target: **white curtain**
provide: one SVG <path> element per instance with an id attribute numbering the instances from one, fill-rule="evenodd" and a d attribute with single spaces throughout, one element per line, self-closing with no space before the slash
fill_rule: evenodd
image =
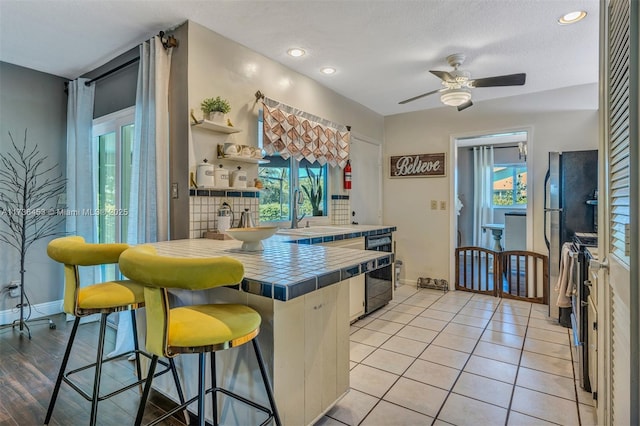
<path id="1" fill-rule="evenodd" d="M 164 241 L 169 240 L 169 126 L 168 103 L 169 80 L 172 49 L 165 49 L 157 36 L 140 45 L 140 57 L 137 86 L 134 126 L 135 130 L 132 163 L 132 174 L 127 242 L 131 244 Z M 108 356 L 124 353 L 133 349 L 133 339 L 129 312 L 121 312 L 119 316 L 118 332 L 116 336 L 116 347 Z"/>
<path id="2" fill-rule="evenodd" d="M 492 248 L 491 241 L 491 233 L 483 230 L 482 226 L 494 222 L 493 218 L 492 195 L 493 191 L 492 184 L 492 176 L 494 164 L 494 156 L 493 147 L 489 146 L 483 146 L 479 147 L 474 147 L 474 195 L 473 218 L 473 246 Z"/>
<path id="3" fill-rule="evenodd" d="M 129 221 L 127 240 L 129 244 L 164 241 L 169 239 L 169 135 L 168 102 L 169 80 L 172 49 L 165 49 L 157 36 L 140 45 L 140 58 L 136 98 L 135 129 Z"/>
<path id="4" fill-rule="evenodd" d="M 77 213 L 66 215 L 66 232 L 71 235 L 81 236 L 89 243 L 98 243 L 98 217 L 90 212 L 97 210 L 97 151 L 92 139 L 93 112 L 94 106 L 94 85 L 86 85 L 87 79 L 79 78 L 70 82 L 68 87 L 67 126 L 66 204 L 68 212 Z M 93 284 L 101 281 L 99 267 L 93 268 L 80 268 L 80 282 L 85 285 Z"/>

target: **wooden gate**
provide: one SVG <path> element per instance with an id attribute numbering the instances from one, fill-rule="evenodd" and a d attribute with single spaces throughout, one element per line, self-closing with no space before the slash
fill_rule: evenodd
<path id="1" fill-rule="evenodd" d="M 548 287 L 549 283 L 548 262 L 548 257 L 542 254 L 528 251 L 505 251 L 497 252 L 489 249 L 478 247 L 458 247 L 456 251 L 456 267 L 455 288 L 459 290 L 492 295 L 498 297 L 515 299 L 544 304 L 548 304 Z"/>

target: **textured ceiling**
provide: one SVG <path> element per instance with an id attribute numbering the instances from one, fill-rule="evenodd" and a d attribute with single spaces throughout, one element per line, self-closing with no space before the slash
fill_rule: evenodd
<path id="1" fill-rule="evenodd" d="M 453 53 L 464 53 L 468 57 L 462 68 L 476 78 L 523 72 L 527 73 L 526 86 L 474 89 L 473 102 L 598 82 L 598 0 L 395 0 L 373 1 L 345 0 L 247 1 L 73 0 L 0 0 L 0 60 L 60 76 L 74 78 L 94 69 L 164 29 L 172 28 L 189 19 L 318 81 L 325 86 L 383 115 L 426 109 L 441 106 L 437 94 L 405 105 L 398 105 L 398 101 L 440 88 L 440 81 L 427 70 L 450 70 L 445 57 Z M 565 13 L 580 9 L 588 12 L 587 18 L 576 25 L 562 26 L 555 21 Z M 301 58 L 290 58 L 285 51 L 292 46 L 302 47 L 308 54 Z M 322 75 L 318 70 L 327 64 L 339 70 L 332 76 Z"/>

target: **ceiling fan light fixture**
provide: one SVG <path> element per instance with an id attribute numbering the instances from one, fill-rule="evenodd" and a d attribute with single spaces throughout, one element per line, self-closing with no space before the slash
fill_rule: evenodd
<path id="1" fill-rule="evenodd" d="M 579 10 L 581 11 L 575 11 L 568 13 L 564 15 L 560 18 L 558 19 L 558 23 L 561 25 L 567 25 L 571 24 L 576 23 L 583 19 L 587 16 L 587 12 Z"/>
<path id="2" fill-rule="evenodd" d="M 457 107 L 467 102 L 471 99 L 471 95 L 470 91 L 461 89 L 459 90 L 450 90 L 445 92 L 441 95 L 440 99 L 442 103 L 449 106 L 453 106 Z"/>

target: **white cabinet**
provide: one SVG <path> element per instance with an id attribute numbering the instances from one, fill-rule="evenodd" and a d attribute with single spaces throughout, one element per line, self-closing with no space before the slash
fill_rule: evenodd
<path id="1" fill-rule="evenodd" d="M 365 313 L 365 278 L 364 274 L 362 274 L 349 279 L 349 317 L 350 322 L 354 322 Z M 365 244 L 364 237 L 356 238 L 323 243 L 319 245 L 344 248 L 364 250 L 365 248 Z"/>
<path id="2" fill-rule="evenodd" d="M 362 274 L 350 279 L 349 278 L 350 300 L 349 316 L 350 315 L 349 321 L 353 322 L 365 314 L 365 275 Z"/>
<path id="3" fill-rule="evenodd" d="M 260 313 L 262 320 L 258 337 L 269 376 L 272 382 L 274 395 L 283 425 L 313 425 L 349 390 L 349 334 L 348 305 L 349 281 L 343 281 L 284 302 L 228 288 L 217 288 L 200 292 L 182 290 L 171 292 L 178 305 L 181 298 L 192 303 L 237 303 L 249 305 Z M 216 353 L 219 384 L 260 404 L 269 406 L 251 344 Z M 220 424 L 259 424 L 265 416 L 261 411 L 248 409 L 246 405 L 227 398 L 218 398 L 220 418 Z M 176 358 L 176 365 L 186 394 L 191 395 L 197 392 L 197 356 L 189 354 L 183 354 Z M 169 374 L 154 379 L 154 387 L 175 401 L 178 401 L 175 385 Z M 209 423 L 212 418 L 211 398 L 206 398 L 206 416 Z M 142 324 L 144 314 L 142 309 L 138 314 Z"/>
<path id="4" fill-rule="evenodd" d="M 318 421 L 349 388 L 349 328 L 347 304 L 348 282 L 344 281 L 286 302 L 274 302 L 273 325 L 273 345 L 274 349 L 273 366 L 274 392 L 283 425 L 310 425 Z"/>

